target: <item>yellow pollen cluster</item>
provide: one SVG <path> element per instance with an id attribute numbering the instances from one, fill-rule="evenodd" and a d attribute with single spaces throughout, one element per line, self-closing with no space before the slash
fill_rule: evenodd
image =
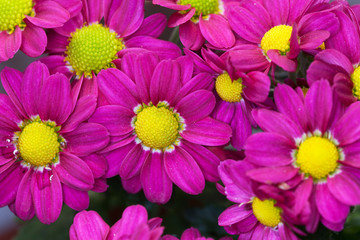
<path id="1" fill-rule="evenodd" d="M 336 146 L 329 139 L 317 136 L 313 136 L 308 138 L 300 144 L 296 158 L 296 164 L 300 167 L 300 171 L 306 174 L 312 176 L 316 180 L 326 178 L 330 174 L 334 172 L 337 168 L 340 155 L 338 150 Z"/>
<path id="2" fill-rule="evenodd" d="M 281 221 L 281 212 L 282 212 L 281 208 L 274 206 L 276 202 L 274 199 L 266 199 L 262 201 L 258 198 L 256 196 L 253 200 L 252 205 L 253 212 L 258 221 L 262 224 L 269 227 L 276 227 Z"/>
<path id="3" fill-rule="evenodd" d="M 135 124 L 135 131 L 138 138 L 142 141 L 145 146 L 152 148 L 158 149 L 162 149 L 169 146 L 175 142 L 178 136 L 178 133 L 180 129 L 179 119 L 171 110 L 165 107 L 150 106 L 145 108 L 137 114 Z"/>
<path id="4" fill-rule="evenodd" d="M 107 28 L 100 24 L 90 24 L 92 25 L 85 26 L 72 33 L 67 48 L 65 61 L 68 61 L 78 76 L 84 75 L 88 77 L 92 77 L 92 71 L 96 74 L 100 72 L 102 69 L 106 69 L 110 67 L 114 67 L 112 61 L 117 58 L 117 53 L 125 47 L 121 38 L 117 38 L 116 32 L 112 32 Z"/>
<path id="5" fill-rule="evenodd" d="M 206 16 L 210 14 L 215 14 L 219 12 L 219 4 L 218 0 L 179 0 L 177 4 L 181 5 L 185 5 L 189 4 L 194 8 L 196 9 L 195 13 L 193 17 L 193 18 L 198 19 L 201 13 L 202 13 L 202 16 Z"/>
<path id="6" fill-rule="evenodd" d="M 290 49 L 290 40 L 292 32 L 292 27 L 287 25 L 277 25 L 265 33 L 261 41 L 261 45 L 260 45 L 264 52 L 267 53 L 267 51 L 272 49 L 279 50 L 280 54 L 285 55 Z"/>
<path id="7" fill-rule="evenodd" d="M 34 16 L 34 13 L 32 9 L 33 8 L 33 4 L 32 0 L 0 0 L 0 31 L 6 31 L 10 33 L 11 33 L 15 30 L 16 26 L 18 26 L 23 29 L 26 25 L 24 22 L 25 15 Z"/>
<path id="8" fill-rule="evenodd" d="M 354 96 L 360 100 L 360 66 L 358 66 L 354 71 L 351 76 L 351 79 L 353 83 L 353 87 L 352 91 Z"/>
<path id="9" fill-rule="evenodd" d="M 242 98 L 241 94 L 242 94 L 243 87 L 242 82 L 240 78 L 236 80 L 232 81 L 228 73 L 223 73 L 216 78 L 215 87 L 216 91 L 222 100 L 226 101 L 227 102 L 239 102 Z"/>
<path id="10" fill-rule="evenodd" d="M 28 163 L 34 166 L 45 166 L 53 162 L 60 150 L 60 144 L 58 140 L 58 135 L 53 127 L 49 126 L 42 122 L 33 122 L 29 124 L 22 130 L 18 140 L 18 149 L 20 153 L 21 158 Z"/>

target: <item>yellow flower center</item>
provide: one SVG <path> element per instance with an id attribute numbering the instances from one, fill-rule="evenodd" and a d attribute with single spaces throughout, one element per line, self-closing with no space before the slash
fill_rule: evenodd
<path id="1" fill-rule="evenodd" d="M 316 180 L 326 178 L 330 174 L 334 172 L 337 168 L 340 155 L 338 150 L 334 143 L 332 143 L 329 139 L 317 136 L 313 136 L 308 138 L 300 144 L 297 154 L 296 159 L 296 163 L 300 168 L 301 171 L 307 175 L 311 176 Z"/>
<path id="2" fill-rule="evenodd" d="M 216 78 L 215 87 L 216 91 L 222 100 L 229 102 L 239 102 L 242 98 L 241 94 L 242 94 L 243 87 L 242 82 L 240 77 L 239 79 L 232 81 L 228 73 L 223 73 Z"/>
<path id="3" fill-rule="evenodd" d="M 45 166 L 57 160 L 58 154 L 61 149 L 60 141 L 59 136 L 55 128 L 41 121 L 36 121 L 30 123 L 24 127 L 20 133 L 18 141 L 18 149 L 20 153 L 21 158 L 28 163 L 34 166 Z"/>
<path id="4" fill-rule="evenodd" d="M 258 198 L 256 196 L 253 200 L 252 205 L 253 212 L 258 221 L 264 225 L 270 227 L 276 227 L 281 221 L 281 212 L 282 212 L 281 208 L 274 206 L 276 202 L 274 199 L 266 199 L 262 201 Z"/>
<path id="5" fill-rule="evenodd" d="M 218 0 L 180 0 L 176 3 L 180 5 L 185 5 L 190 4 L 196 10 L 194 15 L 193 17 L 194 19 L 198 19 L 201 13 L 203 17 L 204 17 L 210 14 L 215 14 L 219 12 L 219 4 Z M 186 12 L 189 10 L 185 11 Z"/>
<path id="6" fill-rule="evenodd" d="M 163 105 L 153 106 L 146 106 L 145 104 L 144 108 L 140 109 L 137 115 L 134 123 L 137 136 L 143 143 L 147 147 L 158 149 L 162 149 L 167 147 L 171 145 L 177 140 L 178 134 L 182 127 L 179 115 L 175 113 L 167 107 Z"/>
<path id="7" fill-rule="evenodd" d="M 285 55 L 290 49 L 290 40 L 292 32 L 292 27 L 287 25 L 277 25 L 265 33 L 261 41 L 261 45 L 260 45 L 264 52 L 267 53 L 267 51 L 272 49 L 279 50 L 280 54 Z"/>
<path id="8" fill-rule="evenodd" d="M 96 74 L 100 72 L 102 69 L 106 69 L 110 67 L 114 67 L 113 60 L 117 59 L 117 53 L 125 47 L 121 38 L 118 38 L 115 32 L 111 32 L 108 28 L 100 24 L 90 24 L 92 25 L 85 26 L 72 33 L 67 47 L 66 56 L 65 60 L 72 66 L 78 76 L 84 75 L 88 77 L 92 77 L 92 71 Z"/>
<path id="9" fill-rule="evenodd" d="M 0 0 L 0 31 L 6 31 L 10 33 L 11 33 L 15 30 L 16 26 L 18 26 L 23 29 L 26 25 L 24 22 L 25 15 L 33 16 L 34 14 L 33 10 L 33 5 L 34 5 L 32 0 Z"/>
<path id="10" fill-rule="evenodd" d="M 351 76 L 351 79 L 353 83 L 353 87 L 352 91 L 354 96 L 360 100 L 360 66 L 358 66 L 354 71 Z"/>

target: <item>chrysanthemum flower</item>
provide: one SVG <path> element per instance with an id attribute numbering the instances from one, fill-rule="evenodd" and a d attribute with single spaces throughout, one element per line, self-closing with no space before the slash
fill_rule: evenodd
<path id="1" fill-rule="evenodd" d="M 122 60 L 124 72 L 116 69 L 108 69 L 100 72 L 98 76 L 99 84 L 99 94 L 104 97 L 108 105 L 99 107 L 89 121 L 102 124 L 108 128 L 111 136 L 111 144 L 102 152 L 109 151 L 105 154 L 109 164 L 108 178 L 120 174 L 125 189 L 130 192 L 137 192 L 142 188 L 148 200 L 159 203 L 165 203 L 170 199 L 172 192 L 172 184 L 174 183 L 185 192 L 191 194 L 200 194 L 205 186 L 205 179 L 212 181 L 218 181 L 217 166 L 220 161 L 211 151 L 201 145 L 216 146 L 228 144 L 231 134 L 231 128 L 226 124 L 209 117 L 215 105 L 215 98 L 212 92 L 204 89 L 211 81 L 211 76 L 200 74 L 192 78 L 193 62 L 187 57 L 182 57 L 177 60 L 164 60 L 160 62 L 156 55 L 150 54 L 135 55 L 127 54 Z"/>
<path id="2" fill-rule="evenodd" d="M 100 0 L 93 1 L 87 0 L 83 0 L 83 11 L 79 14 L 68 21 L 63 27 L 57 28 L 53 31 L 49 33 L 49 42 L 47 49 L 50 54 L 56 54 L 42 59 L 41 61 L 48 65 L 52 73 L 59 72 L 66 74 L 68 76 L 75 75 L 79 78 L 83 76 L 90 78 L 97 74 L 103 69 L 115 67 L 120 64 L 121 60 L 119 58 L 125 53 L 131 51 L 142 52 L 146 50 L 156 51 L 162 58 L 175 58 L 181 55 L 180 49 L 173 43 L 162 40 L 156 39 L 162 32 L 166 25 L 166 17 L 160 13 L 152 15 L 144 20 L 144 0 Z"/>
<path id="3" fill-rule="evenodd" d="M 31 57 L 36 57 L 41 55 L 45 50 L 47 43 L 47 37 L 44 28 L 52 28 L 61 27 L 69 19 L 71 15 L 79 12 L 81 8 L 81 0 L 63 0 L 65 1 L 53 0 L 1 0 L 0 3 L 1 7 L 0 28 L 0 62 L 5 61 L 13 57 L 16 52 L 20 49 L 26 54 Z"/>
<path id="4" fill-rule="evenodd" d="M 217 97 L 216 105 L 212 114 L 215 119 L 228 123 L 232 128 L 233 133 L 232 135 L 231 142 L 232 146 L 239 150 L 242 149 L 247 138 L 251 135 L 252 131 L 251 121 L 252 123 L 251 111 L 255 106 L 256 102 L 260 104 L 266 100 L 270 89 L 270 80 L 268 76 L 261 72 L 253 71 L 246 74 L 241 72 L 232 74 L 228 68 L 226 59 L 227 53 L 220 56 L 217 55 L 210 50 L 201 49 L 202 55 L 205 61 L 196 54 L 190 51 L 185 49 L 185 53 L 193 58 L 197 69 L 202 72 L 207 72 L 212 75 L 212 76 L 215 81 L 214 91 Z"/>
<path id="5" fill-rule="evenodd" d="M 261 166 L 261 168 L 247 172 L 249 176 L 256 181 L 275 184 L 284 189 L 296 189 L 296 195 L 293 213 L 298 214 L 307 203 L 311 205 L 311 216 L 306 228 L 310 232 L 315 232 L 319 220 L 328 228 L 335 231 L 341 230 L 349 212 L 350 206 L 360 204 L 360 185 L 359 156 L 360 130 L 358 118 L 360 113 L 360 103 L 354 103 L 344 112 L 343 108 L 333 98 L 333 93 L 327 80 L 321 80 L 312 84 L 303 101 L 293 89 L 285 85 L 280 85 L 275 89 L 274 98 L 279 112 L 261 109 L 253 111 L 253 117 L 260 127 L 267 132 L 254 134 L 248 138 L 245 147 L 245 153 L 248 161 Z"/>
<path id="6" fill-rule="evenodd" d="M 254 240 L 261 239 L 265 240 L 298 239 L 292 230 L 298 230 L 293 227 L 294 222 L 291 221 L 291 214 L 286 204 L 285 198 L 279 200 L 264 196 L 258 196 L 253 190 L 252 183 L 245 173 L 255 167 L 246 161 L 242 161 L 226 160 L 219 165 L 219 173 L 222 181 L 225 186 L 224 191 L 229 200 L 236 203 L 222 212 L 218 219 L 219 225 L 224 227 L 229 234 L 238 234 L 240 239 L 245 239 Z"/>
<path id="7" fill-rule="evenodd" d="M 237 0 L 153 0 L 153 4 L 155 4 L 178 11 L 171 16 L 168 23 L 169 27 L 179 26 L 179 37 L 184 46 L 192 50 L 200 50 L 206 39 L 213 47 L 223 49 L 232 47 L 235 43 L 235 37 L 229 24 L 226 15 L 228 8 Z"/>
<path id="8" fill-rule="evenodd" d="M 115 223 L 111 228 L 104 221 L 98 213 L 94 211 L 82 211 L 75 216 L 74 221 L 70 228 L 70 240 L 118 240 L 159 240 L 164 229 L 161 225 L 162 219 L 160 218 L 156 218 L 148 219 L 148 215 L 146 209 L 140 205 L 133 205 L 126 208 L 122 214 L 122 218 Z"/>
<path id="9" fill-rule="evenodd" d="M 0 185 L 0 207 L 8 205 L 17 216 L 24 220 L 29 220 L 36 215 L 41 222 L 48 224 L 54 222 L 58 217 L 61 211 L 63 202 L 75 210 L 82 210 L 88 207 L 89 201 L 88 190 L 104 192 L 107 188 L 104 174 L 107 169 L 107 164 L 104 158 L 95 154 L 95 152 L 105 147 L 109 141 L 109 133 L 102 125 L 94 123 L 84 123 L 94 111 L 96 106 L 96 97 L 83 95 L 78 100 L 78 91 L 70 88 L 70 80 L 61 74 L 50 75 L 48 70 L 44 64 L 37 62 L 30 65 L 23 74 L 17 70 L 6 68 L 1 72 L 1 80 L 4 87 L 9 96 L 0 95 Z"/>
<path id="10" fill-rule="evenodd" d="M 239 6 L 234 6 L 230 9 L 228 14 L 229 22 L 233 30 L 242 38 L 250 43 L 236 46 L 230 54 L 232 65 L 238 70 L 245 71 L 254 70 L 263 71 L 269 69 L 271 64 L 275 64 L 287 71 L 292 72 L 296 71 L 297 65 L 297 57 L 300 51 L 310 51 L 319 48 L 328 37 L 337 30 L 339 24 L 334 14 L 328 11 L 320 12 L 307 12 L 313 3 L 318 1 L 300 0 L 251 0 L 247 1 L 242 1 Z"/>
<path id="11" fill-rule="evenodd" d="M 168 235 L 163 236 L 161 239 L 162 240 L 214 240 L 213 238 L 209 238 L 203 237 L 198 229 L 194 228 L 189 228 L 184 231 L 181 236 L 180 239 L 174 236 Z M 222 238 L 219 240 L 224 240 L 229 239 L 231 238 Z"/>
<path id="12" fill-rule="evenodd" d="M 338 33 L 334 35 L 326 41 L 326 47 L 329 48 L 316 55 L 314 60 L 309 67 L 307 71 L 307 80 L 310 85 L 321 79 L 327 79 L 334 88 L 335 92 L 339 97 L 339 98 L 346 106 L 360 99 L 360 40 L 359 31 L 357 28 L 357 23 L 354 23 L 345 13 L 338 11 L 334 11 L 340 22 L 340 29 Z"/>

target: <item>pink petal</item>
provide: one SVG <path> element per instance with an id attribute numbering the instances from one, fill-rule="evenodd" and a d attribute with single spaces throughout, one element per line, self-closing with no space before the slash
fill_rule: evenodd
<path id="1" fill-rule="evenodd" d="M 20 184 L 24 175 L 24 173 L 20 170 L 22 170 L 19 163 L 14 163 L 14 164 L 5 170 L 4 172 L 0 173 L 0 207 L 3 207 L 12 203 L 16 200 L 16 196 L 18 191 L 18 187 Z"/>
<path id="2" fill-rule="evenodd" d="M 199 24 L 196 24 L 191 21 L 187 21 L 179 26 L 179 35 L 181 42 L 185 47 L 195 51 L 195 50 L 199 50 L 203 44 L 204 44 L 205 40 L 200 31 Z"/>
<path id="3" fill-rule="evenodd" d="M 12 34 L 8 34 L 7 31 L 1 31 L 0 34 L 0 41 L 1 45 L 0 50 L 0 62 L 5 61 L 6 61 L 14 56 L 15 54 L 19 49 L 22 43 L 22 32 L 19 27 L 16 27 L 14 32 Z"/>
<path id="4" fill-rule="evenodd" d="M 163 153 L 153 152 L 145 161 L 142 167 L 140 176 L 142 188 L 147 199 L 152 202 L 157 203 L 163 204 L 169 201 L 171 197 L 172 193 L 172 182 L 169 178 L 165 170 L 164 166 Z"/>
<path id="5" fill-rule="evenodd" d="M 40 181 L 45 180 L 41 177 L 48 176 L 45 174 L 42 176 L 42 173 L 37 173 L 40 175 L 39 178 L 33 176 L 31 183 L 31 189 L 35 211 L 37 216 L 41 222 L 45 224 L 49 224 L 55 222 L 59 216 L 62 208 L 63 199 L 62 192 L 61 184 L 57 174 L 54 170 L 50 179 L 50 185 L 40 188 Z"/>
<path id="6" fill-rule="evenodd" d="M 91 170 L 95 179 L 98 178 L 100 178 L 104 176 L 106 171 L 108 167 L 106 159 L 102 154 L 91 154 L 85 157 L 82 157 L 82 159 L 88 166 Z"/>
<path id="7" fill-rule="evenodd" d="M 215 105 L 216 101 L 214 95 L 210 91 L 204 90 L 198 90 L 191 93 L 180 100 L 174 108 L 180 113 L 180 116 L 184 118 L 186 124 L 191 124 L 208 116 L 212 111 Z"/>
<path id="8" fill-rule="evenodd" d="M 33 177 L 33 173 L 32 169 L 29 169 L 22 178 L 21 182 L 20 182 L 19 186 L 15 200 L 15 203 L 16 215 L 24 221 L 32 219 L 35 213 L 32 199 L 31 190 L 31 181 Z"/>
<path id="9" fill-rule="evenodd" d="M 339 201 L 344 204 L 352 206 L 360 204 L 360 181 L 357 177 L 350 173 L 344 171 L 344 172 L 337 174 L 333 177 L 328 178 L 328 187 L 331 194 Z"/>
<path id="10" fill-rule="evenodd" d="M 165 15 L 161 13 L 155 13 L 145 18 L 141 26 L 140 27 L 131 37 L 139 36 L 143 35 L 150 36 L 157 38 L 160 36 L 166 27 L 166 22 L 167 20 Z"/>
<path id="11" fill-rule="evenodd" d="M 72 153 L 78 156 L 84 156 L 102 149 L 102 148 L 106 147 L 109 141 L 109 134 L 105 127 L 99 124 L 95 123 L 84 123 L 80 124 L 78 128 L 71 132 L 63 134 L 64 137 L 67 141 L 67 148 L 66 146 L 67 151 Z"/>
<path id="12" fill-rule="evenodd" d="M 106 178 L 112 177 L 119 174 L 119 172 L 120 166 L 123 160 L 131 149 L 135 146 L 135 141 L 132 141 L 132 142 L 124 146 L 118 148 L 106 154 L 105 156 L 107 160 L 108 164 L 108 170 L 105 176 Z"/>
<path id="13" fill-rule="evenodd" d="M 249 73 L 241 79 L 243 80 L 243 85 L 246 86 L 243 90 L 243 93 L 246 98 L 253 102 L 261 102 L 265 101 L 268 96 L 270 89 L 270 81 L 269 77 L 265 74 L 261 72 L 254 71 Z"/>
<path id="14" fill-rule="evenodd" d="M 175 147 L 175 150 L 171 152 L 165 152 L 165 158 L 164 156 L 165 165 L 165 169 L 170 179 L 180 188 L 186 193 L 195 195 L 200 194 L 203 190 L 205 186 L 205 182 L 204 177 L 198 165 L 189 153 L 179 147 Z"/>
<path id="15" fill-rule="evenodd" d="M 310 195 L 312 191 L 313 187 L 313 182 L 312 178 L 309 178 L 301 183 L 296 189 L 295 194 L 295 198 L 296 200 L 294 206 L 294 213 L 297 215 L 303 211 L 305 209 L 304 208 L 310 199 Z"/>
<path id="16" fill-rule="evenodd" d="M 60 164 L 56 165 L 54 169 L 57 173 L 61 182 L 71 187 L 76 189 L 85 191 L 89 190 L 93 188 L 94 180 L 93 174 L 90 169 L 84 161 L 76 156 L 72 154 L 65 152 L 60 152 Z"/>
<path id="17" fill-rule="evenodd" d="M 244 145 L 248 137 L 251 135 L 252 131 L 251 122 L 250 124 L 249 117 L 247 111 L 247 107 L 245 101 L 241 101 L 241 102 L 236 104 L 233 118 L 231 122 L 232 134 L 231 143 L 235 148 L 239 150 L 244 148 Z"/>
<path id="18" fill-rule="evenodd" d="M 169 18 L 168 23 L 168 27 L 172 28 L 180 25 L 185 23 L 191 19 L 194 15 L 196 10 L 195 8 L 190 8 L 190 10 L 184 14 L 185 13 L 176 12 L 172 14 Z"/>
<path id="19" fill-rule="evenodd" d="M 274 1 L 268 2 L 269 1 L 264 1 L 264 6 L 267 10 L 269 14 L 272 21 L 273 26 L 275 26 L 288 23 L 288 17 L 290 10 L 290 5 L 289 1 L 275 0 Z"/>
<path id="20" fill-rule="evenodd" d="M 184 5 L 177 4 L 175 0 L 153 0 L 153 4 L 163 6 L 163 7 L 172 9 L 177 10 L 186 10 L 190 8 L 191 6 L 190 4 Z"/>
<path id="21" fill-rule="evenodd" d="M 120 173 L 121 178 L 128 179 L 133 177 L 136 175 L 138 175 L 141 168 L 144 163 L 144 162 L 151 152 L 148 149 L 147 151 L 143 149 L 142 144 L 138 144 L 131 149 L 123 160 L 121 165 L 120 168 L 119 175 Z"/>
<path id="22" fill-rule="evenodd" d="M 121 182 L 124 189 L 126 191 L 129 193 L 134 194 L 138 193 L 141 189 L 142 188 L 140 178 L 140 176 L 138 175 L 135 176 L 129 179 L 121 179 Z"/>
<path id="23" fill-rule="evenodd" d="M 295 72 L 297 68 L 297 64 L 296 60 L 294 60 L 290 59 L 286 56 L 281 55 L 278 50 L 273 50 L 271 49 L 266 52 L 268 56 L 271 60 L 273 62 L 277 65 L 284 69 L 286 71 L 291 72 Z"/>
<path id="24" fill-rule="evenodd" d="M 53 28 L 62 26 L 70 17 L 70 15 L 68 11 L 55 1 L 42 1 L 35 4 L 35 13 L 36 13 L 35 17 L 33 17 L 27 16 L 26 18 L 33 24 L 40 27 L 45 28 Z M 56 12 L 56 14 L 53 13 Z"/>
<path id="25" fill-rule="evenodd" d="M 45 31 L 40 27 L 34 25 L 26 21 L 27 22 L 27 26 L 26 27 L 22 33 L 22 44 L 20 48 L 25 54 L 31 57 L 37 57 L 44 53 L 45 50 L 47 45 L 47 37 Z"/>
<path id="26" fill-rule="evenodd" d="M 215 107 L 213 112 L 212 112 L 211 116 L 218 120 L 229 124 L 232 121 L 234 114 L 236 106 L 236 104 L 231 103 L 224 101 L 217 101 L 217 103 Z"/>
<path id="27" fill-rule="evenodd" d="M 18 116 L 17 112 L 14 107 L 9 98 L 9 97 L 4 94 L 0 94 L 0 127 L 5 130 L 3 131 L 11 132 L 12 134 L 11 139 L 12 137 L 14 132 L 20 130 L 18 125 L 21 123 L 22 119 Z"/>
<path id="28" fill-rule="evenodd" d="M 204 38 L 212 45 L 218 48 L 228 48 L 232 47 L 235 43 L 235 37 L 232 31 L 228 22 L 222 15 L 216 14 L 210 14 L 209 19 L 205 20 L 201 17 L 200 16 L 199 23 L 200 30 Z"/>
<path id="29" fill-rule="evenodd" d="M 82 211 L 75 216 L 73 224 L 72 223 L 70 232 L 73 234 L 70 234 L 70 239 L 73 240 L 99 239 L 105 239 L 108 234 L 110 228 L 104 221 L 98 213 L 94 211 Z"/>
<path id="30" fill-rule="evenodd" d="M 72 33 L 76 31 L 76 29 L 80 29 L 83 26 L 84 22 L 83 16 L 82 14 L 78 14 L 78 15 L 69 19 L 62 27 L 54 28 L 53 30 L 57 33 L 68 38 L 70 38 Z M 56 0 L 59 1 L 61 0 Z"/>
<path id="31" fill-rule="evenodd" d="M 252 209 L 248 209 L 248 207 L 246 204 L 238 205 L 237 204 L 231 206 L 221 213 L 218 219 L 218 222 L 219 226 L 224 226 L 231 225 L 235 223 L 239 222 L 250 216 L 252 213 Z"/>
<path id="32" fill-rule="evenodd" d="M 249 137 L 246 143 L 245 148 L 245 152 L 247 159 L 252 163 L 262 166 L 284 166 L 292 163 L 292 158 L 291 153 L 293 149 L 296 149 L 295 143 L 283 136 L 275 133 L 258 133 Z"/>
<path id="33" fill-rule="evenodd" d="M 269 68 L 270 64 L 269 60 L 265 57 L 261 49 L 257 47 L 253 47 L 250 49 L 242 49 L 230 50 L 229 53 L 229 57 L 228 61 L 231 66 L 237 71 L 245 72 L 254 71 L 264 71 Z"/>
<path id="34" fill-rule="evenodd" d="M 279 166 L 277 167 L 259 168 L 248 171 L 247 174 L 250 178 L 259 182 L 265 183 L 268 184 L 278 184 L 286 181 L 294 177 L 299 171 L 298 169 L 293 167 L 294 166 Z"/>
<path id="35" fill-rule="evenodd" d="M 82 14 L 78 14 L 81 10 L 82 6 L 82 2 L 77 0 L 65 0 L 67 1 L 61 0 L 51 0 L 58 3 L 69 12 L 71 18 L 77 15 L 81 15 Z"/>
<path id="36" fill-rule="evenodd" d="M 51 53 L 59 53 L 63 54 L 66 50 L 66 48 L 69 42 L 68 41 L 68 37 L 66 37 L 57 33 L 57 32 L 50 30 L 48 30 L 47 33 L 47 43 L 46 50 L 50 52 Z M 65 62 L 64 63 L 65 65 Z"/>
<path id="37" fill-rule="evenodd" d="M 203 119 L 192 124 L 187 125 L 185 130 L 179 134 L 185 139 L 192 143 L 210 146 L 218 146 L 223 145 L 229 142 L 232 130 L 228 125 L 224 123 L 209 117 Z M 208 130 L 211 129 L 211 131 Z"/>
<path id="38" fill-rule="evenodd" d="M 90 200 L 89 195 L 87 191 L 80 191 L 73 188 L 69 187 L 65 185 L 62 185 L 64 202 L 66 204 L 71 208 L 77 211 L 81 211 L 88 208 L 89 206 L 89 202 Z"/>

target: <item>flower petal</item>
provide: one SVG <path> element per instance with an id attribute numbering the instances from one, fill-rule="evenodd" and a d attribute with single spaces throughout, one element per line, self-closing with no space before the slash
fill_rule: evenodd
<path id="1" fill-rule="evenodd" d="M 205 40 L 200 31 L 199 24 L 196 24 L 191 21 L 187 21 L 179 26 L 179 35 L 181 43 L 187 48 L 188 48 L 195 51 L 200 49 L 203 44 L 204 44 Z"/>
<path id="2" fill-rule="evenodd" d="M 281 55 L 278 50 L 275 50 L 271 49 L 266 52 L 267 56 L 271 59 L 271 61 L 282 68 L 286 71 L 291 72 L 295 72 L 297 68 L 297 64 L 296 60 L 294 60 L 290 59 L 286 56 Z"/>
<path id="3" fill-rule="evenodd" d="M 259 182 L 269 184 L 278 184 L 286 181 L 294 177 L 294 176 L 300 171 L 292 166 L 278 166 L 276 167 L 259 168 L 251 170 L 246 173 L 250 178 Z"/>
<path id="4" fill-rule="evenodd" d="M 142 144 L 138 144 L 131 149 L 123 160 L 120 169 L 119 173 L 122 179 L 129 179 L 139 174 L 140 170 L 148 156 L 149 156 L 150 152 L 149 150 L 144 150 Z"/>
<path id="5" fill-rule="evenodd" d="M 81 211 L 88 208 L 90 200 L 89 195 L 87 191 L 80 191 L 73 188 L 69 187 L 66 185 L 62 185 L 64 202 L 66 204 L 71 208 L 77 211 Z"/>
<path id="6" fill-rule="evenodd" d="M 251 125 L 247 108 L 245 101 L 241 101 L 241 102 L 236 104 L 235 106 L 235 110 L 233 118 L 231 122 L 232 134 L 231 143 L 237 150 L 243 149 L 247 138 L 251 135 L 252 131 L 252 129 Z"/>
<path id="7" fill-rule="evenodd" d="M 109 232 L 110 228 L 104 221 L 98 213 L 94 211 L 83 211 L 75 215 L 73 224 L 71 225 L 70 234 L 70 239 L 73 240 L 99 239 L 105 239 Z"/>
<path id="8" fill-rule="evenodd" d="M 24 173 L 22 173 L 21 168 L 19 163 L 13 163 L 13 165 L 6 169 L 4 172 L 0 173 L 0 207 L 3 207 L 10 204 L 15 201 L 16 195 L 17 195 L 18 187 L 23 177 Z"/>
<path id="9" fill-rule="evenodd" d="M 22 32 L 20 28 L 16 27 L 14 32 L 12 34 L 8 34 L 7 31 L 1 31 L 0 34 L 0 42 L 2 46 L 0 48 L 0 62 L 5 61 L 13 57 L 20 47 L 22 42 Z"/>
<path id="10" fill-rule="evenodd" d="M 47 45 L 47 37 L 45 32 L 44 29 L 34 25 L 25 21 L 28 24 L 22 33 L 22 43 L 20 49 L 27 55 L 31 57 L 37 57 L 44 53 L 45 50 Z"/>
<path id="11" fill-rule="evenodd" d="M 245 204 L 240 205 L 236 204 L 231 206 L 221 213 L 218 219 L 218 222 L 219 226 L 224 226 L 231 225 L 235 223 L 239 222 L 250 216 L 252 213 L 251 209 L 248 209 L 248 206 Z"/>
<path id="12" fill-rule="evenodd" d="M 360 204 L 360 180 L 355 176 L 352 174 L 348 172 L 344 171 L 344 172 L 335 175 L 334 177 L 328 178 L 328 187 L 331 194 L 339 201 L 344 204 L 352 206 Z"/>
<path id="13" fill-rule="evenodd" d="M 16 215 L 24 221 L 29 220 L 33 217 L 35 213 L 32 199 L 31 190 L 31 183 L 33 176 L 33 170 L 29 169 L 24 175 L 22 178 L 18 188 L 17 193 L 15 200 L 15 203 Z"/>
<path id="14" fill-rule="evenodd" d="M 161 13 L 155 13 L 145 18 L 141 26 L 140 27 L 131 37 L 139 36 L 143 35 L 150 36 L 157 38 L 160 36 L 166 27 L 166 22 L 167 20 L 165 15 Z"/>

